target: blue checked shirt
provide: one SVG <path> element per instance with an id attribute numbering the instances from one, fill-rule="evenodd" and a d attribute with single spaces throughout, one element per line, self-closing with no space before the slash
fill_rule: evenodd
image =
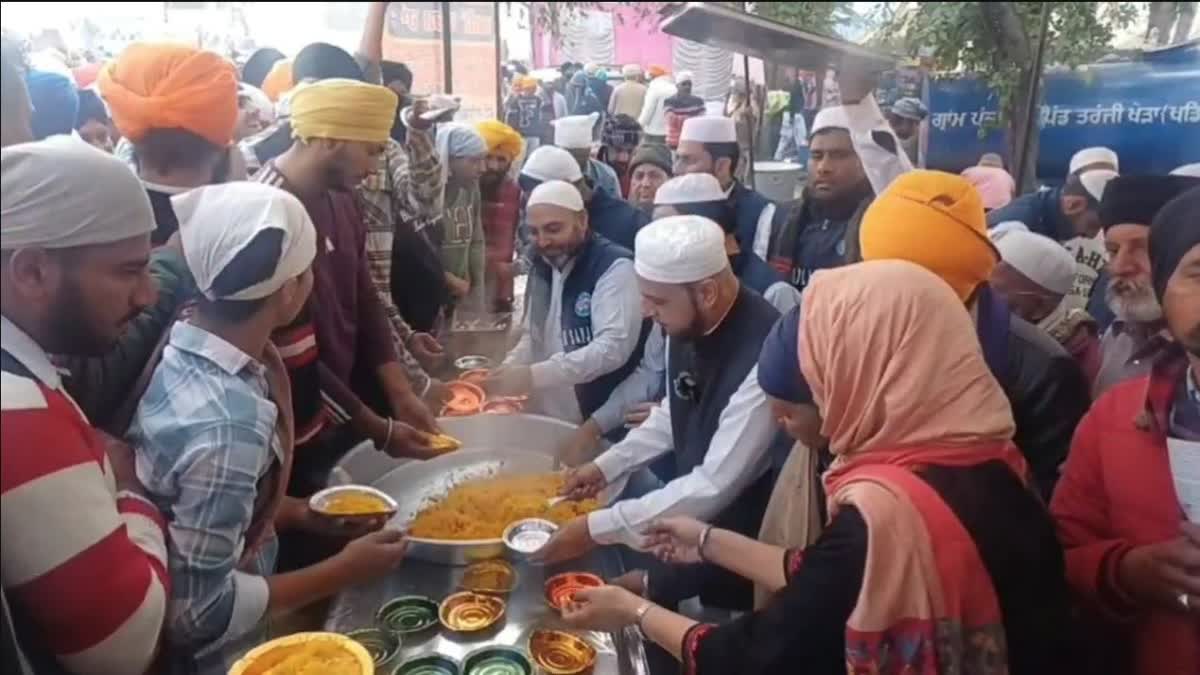
<path id="1" fill-rule="evenodd" d="M 217 336 L 182 320 L 174 325 L 162 357 L 141 400 L 128 435 L 137 449 L 137 475 L 168 520 L 169 570 L 173 582 L 165 630 L 173 673 L 223 673 L 245 645 L 261 637 L 269 597 L 265 576 L 273 573 L 278 545 L 271 530 L 252 560 L 242 561 L 260 482 L 282 454 L 275 431 L 277 408 L 269 398 L 264 365 Z"/>

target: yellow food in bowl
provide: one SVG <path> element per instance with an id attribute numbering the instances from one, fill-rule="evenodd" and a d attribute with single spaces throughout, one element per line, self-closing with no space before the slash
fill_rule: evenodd
<path id="1" fill-rule="evenodd" d="M 546 500 L 557 495 L 562 486 L 562 477 L 556 473 L 497 477 L 471 481 L 455 487 L 445 497 L 422 510 L 409 526 L 409 535 L 420 538 L 446 540 L 499 539 L 505 528 L 513 522 L 528 518 L 542 518 L 560 525 L 578 516 L 587 514 L 599 508 L 598 500 L 562 501 L 549 508 Z"/>
<path id="2" fill-rule="evenodd" d="M 364 492 L 343 492 L 329 496 L 321 505 L 321 512 L 331 515 L 359 515 L 386 514 L 391 510 L 389 504 L 378 496 Z"/>
<path id="3" fill-rule="evenodd" d="M 250 651 L 231 668 L 230 675 L 374 675 L 374 666 L 370 656 L 362 646 L 338 634 L 312 632 L 291 635 L 268 642 Z"/>

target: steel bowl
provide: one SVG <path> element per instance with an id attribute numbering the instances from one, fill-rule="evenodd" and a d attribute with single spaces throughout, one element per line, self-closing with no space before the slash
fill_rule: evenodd
<path id="1" fill-rule="evenodd" d="M 422 632 L 438 624 L 438 605 L 430 598 L 423 596 L 410 595 L 395 598 L 384 604 L 378 611 L 376 617 L 377 623 L 386 630 L 402 636 Z"/>
<path id="2" fill-rule="evenodd" d="M 399 634 L 380 628 L 363 628 L 347 632 L 346 636 L 363 646 L 371 656 L 377 669 L 383 666 L 394 658 L 399 651 L 402 643 Z"/>
<path id="3" fill-rule="evenodd" d="M 439 620 L 446 629 L 460 633 L 473 633 L 485 630 L 497 624 L 505 615 L 506 603 L 496 596 L 466 591 L 449 595 L 439 606 Z"/>
<path id="4" fill-rule="evenodd" d="M 478 593 L 505 594 L 510 593 L 516 586 L 518 579 L 517 573 L 511 564 L 503 560 L 489 560 L 472 565 L 465 570 L 463 577 L 459 583 L 461 589 Z"/>
<path id="5" fill-rule="evenodd" d="M 583 589 L 605 586 L 605 581 L 595 574 L 578 572 L 568 572 L 551 577 L 544 584 L 544 596 L 547 603 L 553 608 L 561 612 L 565 605 L 572 600 L 575 593 Z"/>
<path id="6" fill-rule="evenodd" d="M 495 646 L 482 648 L 469 654 L 463 659 L 462 675 L 533 675 L 533 667 L 527 656 L 520 650 L 508 647 Z"/>
<path id="7" fill-rule="evenodd" d="M 486 369 L 474 369 L 462 372 L 459 377 L 459 380 L 480 386 L 482 387 L 484 382 L 489 375 L 490 371 Z"/>
<path id="8" fill-rule="evenodd" d="M 326 488 L 312 495 L 309 500 L 308 505 L 311 510 L 325 517 L 340 519 L 389 519 L 396 514 L 398 507 L 397 503 L 391 496 L 373 487 L 362 485 L 351 484 Z M 359 494 L 375 498 L 382 507 L 380 511 L 364 513 L 339 513 L 328 510 L 337 497 L 350 494 Z"/>
<path id="9" fill-rule="evenodd" d="M 461 671 L 460 664 L 452 658 L 438 654 L 417 657 L 404 662 L 393 671 L 392 675 L 460 675 Z"/>
<path id="10" fill-rule="evenodd" d="M 537 518 L 530 518 L 517 521 L 509 525 L 502 534 L 502 539 L 511 556 L 520 561 L 526 561 L 546 544 L 559 526 L 548 520 Z"/>
<path id="11" fill-rule="evenodd" d="M 466 355 L 455 359 L 454 364 L 455 368 L 462 372 L 476 370 L 489 370 L 493 368 L 494 364 L 490 358 L 480 355 Z"/>
<path id="12" fill-rule="evenodd" d="M 573 634 L 561 631 L 543 629 L 533 631 L 529 641 L 529 652 L 534 663 L 539 669 L 548 675 L 580 675 L 591 672 L 596 662 L 597 656 L 597 649 L 587 641 Z"/>

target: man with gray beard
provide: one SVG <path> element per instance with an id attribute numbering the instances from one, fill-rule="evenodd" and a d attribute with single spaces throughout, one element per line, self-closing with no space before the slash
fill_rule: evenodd
<path id="1" fill-rule="evenodd" d="M 1104 191 L 1099 213 L 1109 259 L 1107 265 L 1109 280 L 1106 290 L 1106 299 L 1116 318 L 1101 340 L 1101 364 L 1093 386 L 1093 400 L 1121 381 L 1148 373 L 1170 341 L 1165 332 L 1162 309 L 1153 289 L 1148 244 L 1151 223 L 1156 213 L 1173 198 L 1200 184 L 1200 179 L 1186 176 L 1122 176 L 1112 180 Z"/>

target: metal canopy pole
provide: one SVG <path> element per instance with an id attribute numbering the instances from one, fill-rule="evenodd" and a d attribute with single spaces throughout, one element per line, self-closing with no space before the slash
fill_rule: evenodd
<path id="1" fill-rule="evenodd" d="M 453 94 L 453 79 L 451 33 L 451 23 L 450 2 L 441 2 L 442 34 L 442 51 L 443 65 L 444 93 L 449 94 Z"/>
<path id="2" fill-rule="evenodd" d="M 503 108 L 503 90 L 502 42 L 500 30 L 500 3 L 496 1 L 493 5 L 493 22 L 496 69 L 495 75 L 496 79 L 496 96 L 495 100 L 496 108 L 496 118 L 501 120 Z"/>
<path id="3" fill-rule="evenodd" d="M 1028 88 L 1024 114 L 1024 132 L 1019 141 L 1019 145 L 1017 149 L 1017 165 L 1016 184 L 1020 190 L 1026 174 L 1027 157 L 1029 150 L 1030 140 L 1036 132 L 1035 121 L 1036 106 L 1039 94 L 1042 75 L 1044 55 L 1047 41 L 1051 2 L 1042 2 L 1039 41 L 1033 64 L 1030 84 Z"/>
<path id="4" fill-rule="evenodd" d="M 747 169 L 747 184 L 752 190 L 755 185 L 755 151 L 756 139 L 759 129 L 759 120 L 752 114 L 753 124 L 749 147 L 749 165 Z M 746 104 L 750 106 L 750 113 L 754 112 L 754 92 L 751 81 L 749 67 L 750 62 L 748 53 L 743 52 L 743 63 L 746 86 Z M 748 15 L 751 3 L 743 2 L 743 9 Z M 765 74 L 765 62 L 764 64 L 764 76 Z"/>

